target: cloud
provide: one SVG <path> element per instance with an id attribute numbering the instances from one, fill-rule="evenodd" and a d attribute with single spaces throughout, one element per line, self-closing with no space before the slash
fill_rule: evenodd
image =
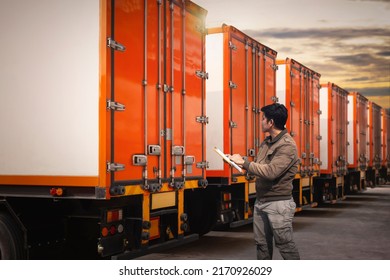
<path id="1" fill-rule="evenodd" d="M 365 53 L 356 53 L 358 54 L 346 55 L 335 55 L 331 57 L 331 59 L 339 63 L 347 64 L 357 66 L 369 66 L 377 63 L 376 58 L 373 56 L 369 54 Z"/>
<path id="2" fill-rule="evenodd" d="M 370 80 L 369 77 L 365 76 L 363 77 L 358 77 L 349 79 L 345 79 L 346 82 L 365 82 Z"/>
<path id="3" fill-rule="evenodd" d="M 377 55 L 385 57 L 390 56 L 390 51 L 385 51 L 381 52 L 378 52 Z"/>
<path id="4" fill-rule="evenodd" d="M 321 38 L 344 39 L 374 37 L 382 37 L 385 39 L 390 37 L 390 28 L 358 28 L 317 28 L 301 29 L 279 28 L 273 28 L 262 30 L 246 30 L 243 32 L 252 36 L 261 38 L 268 37 L 283 39 L 297 39 L 301 38 L 305 39 L 310 38 Z"/>
<path id="5" fill-rule="evenodd" d="M 385 108 L 390 108 L 390 26 L 377 28 L 316 28 L 306 29 L 276 28 L 261 30 L 245 30 L 246 34 L 260 41 L 265 43 L 278 52 L 278 57 L 288 56 L 294 59 L 305 65 L 311 69 L 321 74 L 321 83 L 332 82 L 349 91 L 358 91 L 374 102 Z"/>
<path id="6" fill-rule="evenodd" d="M 363 2 L 379 2 L 390 3 L 390 1 L 388 0 L 348 0 L 354 2 L 358 1 Z"/>
<path id="7" fill-rule="evenodd" d="M 368 87 L 364 88 L 348 87 L 349 88 L 344 88 L 348 91 L 357 91 L 361 93 L 364 93 L 364 96 L 368 97 L 375 96 L 390 96 L 390 91 L 388 87 Z"/>

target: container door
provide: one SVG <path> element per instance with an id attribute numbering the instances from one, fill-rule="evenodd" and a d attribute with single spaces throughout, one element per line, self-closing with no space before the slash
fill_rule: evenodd
<path id="1" fill-rule="evenodd" d="M 143 82 L 148 78 L 145 75 L 146 65 L 144 55 L 145 42 L 144 37 L 146 33 L 145 26 L 145 8 L 143 4 L 134 5 L 135 1 L 116 0 L 111 2 L 111 33 L 110 37 L 111 51 L 111 95 L 109 107 L 111 114 L 111 128 L 112 132 L 111 155 L 111 184 L 139 184 L 143 183 L 144 173 L 147 172 L 145 168 L 147 162 L 151 165 L 157 164 L 151 159 L 148 160 L 145 150 L 145 143 L 147 140 L 147 130 L 153 125 L 147 121 L 154 121 L 153 126 L 157 126 L 157 110 L 152 117 L 145 118 L 148 103 L 151 101 L 152 97 L 146 94 L 149 89 Z M 130 5 L 133 9 L 128 9 Z"/>
<path id="2" fill-rule="evenodd" d="M 380 169 L 381 155 L 382 138 L 381 137 L 381 107 L 375 104 L 373 104 L 373 140 L 373 150 L 374 166 L 376 170 Z"/>
<path id="3" fill-rule="evenodd" d="M 387 109 L 385 112 L 386 124 L 385 143 L 386 141 L 385 156 L 386 161 L 387 165 L 387 168 L 390 168 L 390 109 Z"/>
<path id="4" fill-rule="evenodd" d="M 249 129 L 248 131 L 247 113 L 246 109 L 248 105 L 247 78 L 246 72 L 248 68 L 247 49 L 244 40 L 235 36 L 231 33 L 229 53 L 230 57 L 230 77 L 228 83 L 229 83 L 230 109 L 229 126 L 231 139 L 230 146 L 231 144 L 230 150 L 231 154 L 236 154 L 247 155 L 248 151 L 246 145 L 246 140 L 248 137 Z M 233 173 L 239 173 L 238 171 L 232 168 Z"/>
<path id="5" fill-rule="evenodd" d="M 260 101 L 257 105 L 258 110 L 267 105 L 269 105 L 277 101 L 276 94 L 276 53 L 272 50 L 270 50 L 264 46 L 260 46 L 258 53 L 258 59 L 259 69 L 258 76 L 259 74 L 258 95 L 258 100 Z M 258 143 L 260 143 L 265 139 L 265 134 L 261 130 L 261 117 L 259 113 L 256 128 L 259 130 L 257 134 Z"/>
<path id="6" fill-rule="evenodd" d="M 340 128 L 341 123 L 338 121 L 340 117 L 341 112 L 340 109 L 340 100 L 339 95 L 338 88 L 334 86 L 332 86 L 331 99 L 331 105 L 332 111 L 330 115 L 331 121 L 331 134 L 332 136 L 329 142 L 331 146 L 332 154 L 331 166 L 332 170 L 332 175 L 335 175 L 337 170 L 336 162 L 339 155 L 341 146 L 340 145 L 340 136 L 338 132 Z"/>
<path id="7" fill-rule="evenodd" d="M 186 175 L 188 179 L 194 179 L 205 178 L 206 159 L 205 156 L 205 133 L 207 118 L 205 108 L 205 82 L 207 75 L 205 72 L 204 50 L 205 44 L 205 32 L 204 19 L 205 15 L 201 15 L 197 10 L 192 8 L 191 2 L 186 1 L 186 10 L 182 29 L 182 33 L 176 35 L 184 37 L 184 44 L 180 53 L 180 58 L 182 61 L 182 66 L 181 71 L 178 64 L 179 57 L 174 59 L 174 68 L 176 72 L 182 71 L 184 74 L 178 82 L 182 84 L 182 88 L 176 92 L 176 96 L 181 96 L 181 104 L 178 100 L 176 108 L 175 115 L 181 115 L 177 112 L 182 112 L 181 117 L 175 127 L 181 127 L 181 135 L 176 135 L 178 142 L 181 136 L 185 152 L 183 176 Z"/>
<path id="8" fill-rule="evenodd" d="M 260 104 L 261 107 L 272 104 L 277 101 L 276 96 L 276 86 L 275 88 L 276 80 L 276 53 L 271 50 L 267 51 L 267 49 L 263 48 L 261 60 L 263 65 L 262 70 L 260 74 L 263 76 L 261 84 L 262 88 L 261 90 L 263 98 L 264 101 Z"/>
<path id="9" fill-rule="evenodd" d="M 347 133 L 347 93 L 339 87 L 335 86 L 333 88 L 333 93 L 335 101 L 335 108 L 333 114 L 332 120 L 334 128 L 335 141 L 333 159 L 334 171 L 339 175 L 345 174 L 347 151 L 346 153 Z"/>
<path id="10" fill-rule="evenodd" d="M 359 137 L 358 135 L 359 131 L 358 127 L 357 108 L 357 95 L 352 93 L 348 95 L 348 134 L 347 132 L 348 138 L 348 154 L 347 152 L 348 166 L 349 168 L 353 169 L 357 167 L 358 159 L 357 161 L 358 155 L 357 157 L 358 151 L 358 142 Z"/>
<path id="11" fill-rule="evenodd" d="M 182 187 L 186 176 L 197 177 L 204 177 L 203 161 L 204 115 L 204 79 L 201 74 L 203 70 L 203 50 L 204 38 L 202 17 L 190 10 L 184 13 L 187 3 L 163 1 L 136 1 L 114 0 L 112 9 L 111 36 L 112 47 L 111 54 L 111 74 L 113 78 L 111 82 L 112 154 L 112 185 L 140 184 L 152 191 L 158 190 L 163 182 L 170 182 L 172 187 L 179 180 L 177 187 Z"/>
<path id="12" fill-rule="evenodd" d="M 312 85 L 313 94 L 312 97 L 311 114 L 312 118 L 311 127 L 312 127 L 311 142 L 313 146 L 313 153 L 311 156 L 311 164 L 314 172 L 318 172 L 320 168 L 319 164 L 320 152 L 320 105 L 319 101 L 320 97 L 320 83 L 319 78 L 316 74 L 313 78 Z"/>
<path id="13" fill-rule="evenodd" d="M 306 164 L 304 153 L 305 149 L 304 147 L 303 134 L 303 124 L 302 126 L 304 116 L 302 111 L 304 107 L 303 103 L 305 99 L 303 95 L 303 82 L 301 78 L 301 68 L 294 65 L 295 64 L 290 64 L 290 85 L 287 85 L 287 88 L 290 87 L 290 98 L 286 97 L 286 101 L 290 100 L 290 105 L 288 121 L 291 135 L 296 142 L 298 155 L 302 161 L 302 165 L 305 166 Z"/>
<path id="14" fill-rule="evenodd" d="M 343 126 L 342 128 L 344 133 L 342 138 L 343 140 L 342 144 L 341 155 L 343 156 L 344 164 L 344 175 L 345 175 L 347 171 L 348 159 L 348 150 L 347 152 L 348 144 L 348 92 L 344 90 L 343 93 L 341 109 L 342 110 L 344 111 L 343 118 Z"/>
<path id="15" fill-rule="evenodd" d="M 382 120 L 381 125 L 382 144 L 381 155 L 381 164 L 382 166 L 387 168 L 387 157 L 388 153 L 387 152 L 387 148 L 389 143 L 387 143 L 388 137 L 388 132 L 389 116 L 386 110 L 387 109 L 382 108 L 381 111 L 381 116 Z"/>
<path id="16" fill-rule="evenodd" d="M 358 151 L 357 155 L 359 167 L 362 171 L 366 170 L 368 157 L 367 156 L 367 146 L 368 124 L 368 104 L 367 99 L 366 99 L 359 94 L 357 94 L 357 103 L 358 133 L 357 138 L 358 136 Z"/>

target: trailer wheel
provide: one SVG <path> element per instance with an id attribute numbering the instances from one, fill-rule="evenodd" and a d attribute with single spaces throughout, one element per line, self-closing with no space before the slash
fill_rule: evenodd
<path id="1" fill-rule="evenodd" d="M 26 255 L 23 244 L 23 236 L 22 232 L 18 227 L 12 218 L 8 214 L 4 213 L 0 213 L 0 259 L 8 260 L 17 259 L 25 259 Z"/>

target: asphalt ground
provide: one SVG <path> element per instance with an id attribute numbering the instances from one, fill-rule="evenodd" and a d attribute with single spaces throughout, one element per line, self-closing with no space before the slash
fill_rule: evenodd
<path id="1" fill-rule="evenodd" d="M 305 208 L 295 215 L 293 223 L 295 241 L 303 260 L 390 260 L 390 185 L 381 185 L 374 188 L 369 188 L 360 193 L 346 196 L 346 200 L 341 200 L 334 204 L 326 204 L 313 208 Z M 256 253 L 253 239 L 252 224 L 226 231 L 212 231 L 191 243 L 161 252 L 147 255 L 137 258 L 141 260 L 236 260 L 256 260 Z M 273 259 L 279 260 L 283 259 L 275 247 Z"/>

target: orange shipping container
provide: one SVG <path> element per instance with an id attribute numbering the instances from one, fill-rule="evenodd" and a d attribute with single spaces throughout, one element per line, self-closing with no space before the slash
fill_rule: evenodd
<path id="1" fill-rule="evenodd" d="M 345 189 L 346 193 L 358 191 L 362 191 L 366 184 L 366 174 L 368 159 L 367 151 L 368 147 L 367 143 L 368 129 L 368 101 L 364 96 L 357 92 L 350 92 L 348 96 L 348 146 L 347 150 L 348 168 L 349 171 L 346 177 Z"/>
<path id="2" fill-rule="evenodd" d="M 0 154 L 0 185 L 57 185 L 71 187 L 85 187 L 76 195 L 85 195 L 89 189 L 91 197 L 108 198 L 112 195 L 134 194 L 134 189 L 127 189 L 126 186 L 137 185 L 146 190 L 157 191 L 166 183 L 175 188 L 183 188 L 184 182 L 195 181 L 194 186 L 205 179 L 205 128 L 204 79 L 201 74 L 204 70 L 204 23 L 206 11 L 189 1 L 102 1 L 80 8 L 80 15 L 72 23 L 70 10 L 64 9 L 63 15 L 51 20 L 52 26 L 44 25 L 50 18 L 44 18 L 30 23 L 31 28 L 14 25 L 9 35 L 16 44 L 11 50 L 8 46 L 4 53 L 10 53 L 9 58 L 3 60 L 1 90 L 5 95 L 3 101 L 9 104 L 18 99 L 18 107 L 10 106 L 2 110 L 0 128 L 9 132 L 6 137 L 1 137 Z M 34 38 L 28 51 L 19 49 L 30 35 L 30 28 L 34 29 Z M 50 53 L 43 53 L 40 46 L 50 32 Z M 20 63 L 14 63 L 12 54 L 18 54 Z M 53 8 L 54 4 L 47 7 L 48 13 Z"/>
<path id="3" fill-rule="evenodd" d="M 381 164 L 382 168 L 381 177 L 386 181 L 390 181 L 390 109 L 383 109 L 382 107 L 381 112 L 381 116 L 382 120 L 381 125 L 382 138 L 381 159 L 382 159 Z"/>
<path id="4" fill-rule="evenodd" d="M 368 124 L 368 100 L 364 96 L 357 92 L 350 92 L 348 96 L 348 144 L 348 167 L 349 169 L 365 171 L 367 168 L 368 157 L 367 156 L 367 146 Z"/>
<path id="5" fill-rule="evenodd" d="M 387 126 L 389 119 L 390 116 L 387 113 L 386 109 L 382 108 L 381 109 L 381 144 L 382 142 L 380 155 L 381 161 L 381 166 L 387 166 L 387 136 L 388 132 L 387 130 Z"/>
<path id="6" fill-rule="evenodd" d="M 77 5 L 70 1 L 26 1 L 22 5 L 17 1 L 2 1 L 0 11 L 2 38 L 13 44 L 3 42 L 0 57 L 0 90 L 3 104 L 17 104 L 17 106 L 6 106 L 0 110 L 0 129 L 6 133 L 0 137 L 0 199 L 0 224 L 10 225 L 1 228 L 0 243 L 6 245 L 2 258 L 25 257 L 27 249 L 39 243 L 56 244 L 58 239 L 64 241 L 63 249 L 72 251 L 72 255 L 94 259 L 98 253 L 104 257 L 118 255 L 122 258 L 138 250 L 147 250 L 148 246 L 167 242 L 178 244 L 199 236 L 189 233 L 189 223 L 194 223 L 187 211 L 197 212 L 197 204 L 189 208 L 185 196 L 186 190 L 206 186 L 205 133 L 205 67 L 204 52 L 206 11 L 190 1 L 160 1 L 116 0 L 79 1 Z M 45 238 L 40 234 L 44 228 Z"/>
<path id="7" fill-rule="evenodd" d="M 319 176 L 320 172 L 320 107 L 319 98 L 320 82 L 319 80 L 321 75 L 298 62 L 287 57 L 286 59 L 277 61 L 278 68 L 277 77 L 277 97 L 280 103 L 285 104 L 288 110 L 288 118 L 286 127 L 295 141 L 297 146 L 298 154 L 301 160 L 299 167 L 299 171 L 294 182 L 293 196 L 297 205 L 297 211 L 302 210 L 302 206 L 309 205 L 313 207 L 317 205 L 314 198 L 314 189 L 313 178 Z"/>
<path id="8" fill-rule="evenodd" d="M 288 121 L 286 126 L 296 143 L 298 148 L 298 154 L 301 159 L 300 172 L 300 177 L 310 176 L 319 174 L 319 169 L 320 147 L 319 143 L 320 137 L 320 128 L 319 117 L 320 113 L 319 102 L 319 91 L 320 87 L 319 80 L 321 75 L 298 62 L 292 59 L 288 59 L 277 61 L 278 66 L 277 85 L 277 96 L 280 103 L 285 104 L 289 111 Z"/>
<path id="9" fill-rule="evenodd" d="M 368 120 L 369 124 L 368 143 L 368 166 L 373 168 L 377 170 L 380 168 L 381 158 L 382 137 L 381 136 L 381 107 L 375 103 L 368 101 L 369 109 Z"/>
<path id="10" fill-rule="evenodd" d="M 321 174 L 325 174 L 333 176 L 342 176 L 346 174 L 347 168 L 347 124 L 348 92 L 335 84 L 331 83 L 322 85 L 320 93 L 321 123 L 320 121 L 321 137 L 320 145 L 321 147 Z"/>
<path id="11" fill-rule="evenodd" d="M 161 1 L 144 1 L 145 5 L 135 2 L 128 8 L 128 2 L 116 1 L 113 18 L 111 18 L 111 38 L 129 49 L 123 52 L 111 51 L 111 76 L 116 77 L 111 82 L 111 100 L 122 104 L 128 108 L 126 111 L 111 110 L 111 162 L 123 166 L 123 170 L 111 173 L 111 185 L 141 184 L 145 187 L 161 188 L 162 182 L 168 182 L 172 187 L 181 188 L 186 180 L 201 180 L 205 177 L 204 132 L 205 123 L 204 118 L 205 111 L 204 102 L 204 52 L 204 34 L 202 29 L 205 11 L 189 1 Z"/>
<path id="12" fill-rule="evenodd" d="M 381 158 L 380 160 L 382 142 L 381 131 L 381 107 L 373 102 L 368 101 L 368 122 L 367 145 L 368 168 L 366 172 L 366 181 L 368 185 L 372 186 L 376 185 L 379 181 L 379 170 L 381 166 Z"/>
<path id="13" fill-rule="evenodd" d="M 275 61 L 277 52 L 260 43 L 233 27 L 225 26 L 209 29 L 206 39 L 206 63 L 209 76 L 207 83 L 207 114 L 209 121 L 207 128 L 207 159 L 210 165 L 206 175 L 211 183 L 214 178 L 225 178 L 224 183 L 230 183 L 235 180 L 233 177 L 240 175 L 238 171 L 223 163 L 220 157 L 212 150 L 215 146 L 230 154 L 238 153 L 253 160 L 258 151 L 258 146 L 264 138 L 260 125 L 260 108 L 275 101 Z"/>
<path id="14" fill-rule="evenodd" d="M 344 199 L 344 177 L 347 173 L 347 117 L 348 95 L 347 91 L 332 83 L 322 84 L 320 91 L 320 105 L 321 111 L 320 132 L 321 130 L 320 144 L 321 150 L 320 154 L 321 168 L 321 173 L 320 177 L 316 177 L 314 182 L 315 188 L 314 192 L 316 201 L 321 202 L 329 201 L 334 204 L 339 199 Z"/>

